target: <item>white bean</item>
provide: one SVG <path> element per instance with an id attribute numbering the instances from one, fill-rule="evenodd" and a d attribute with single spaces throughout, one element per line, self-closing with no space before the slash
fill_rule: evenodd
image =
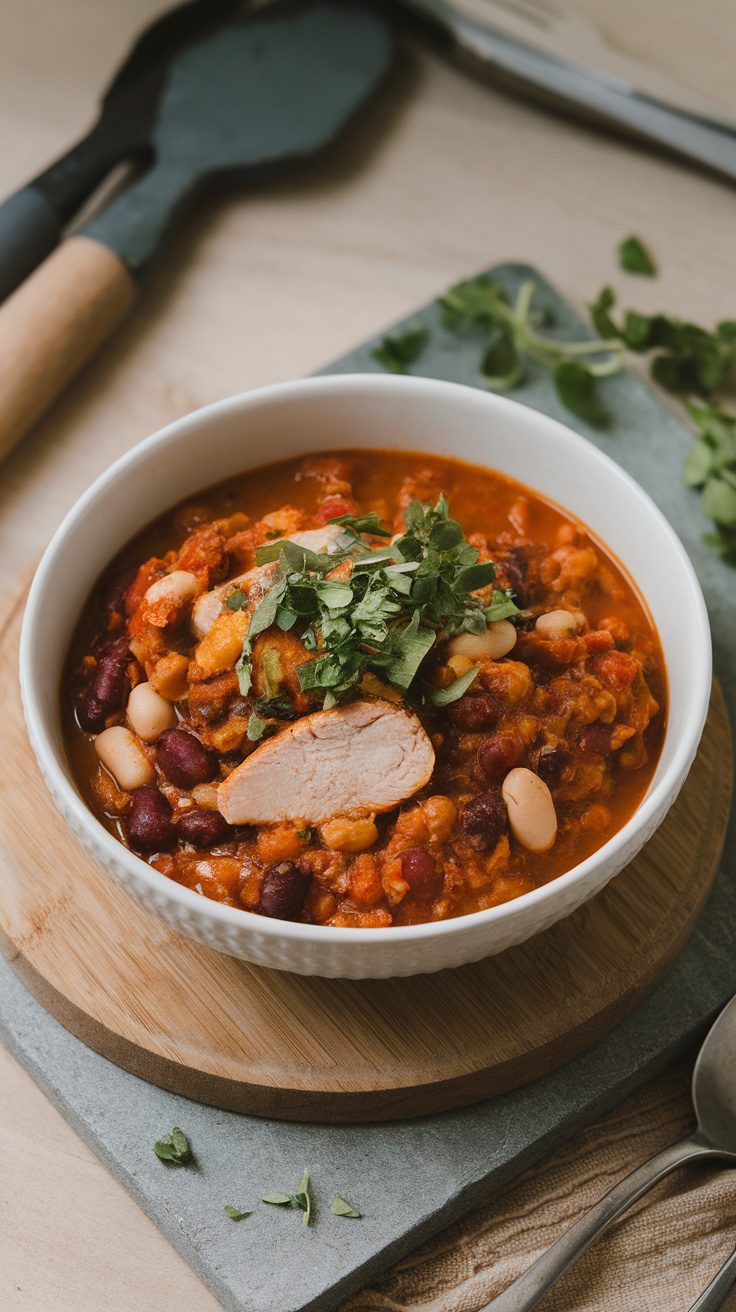
<path id="1" fill-rule="evenodd" d="M 151 584 L 144 595 L 144 601 L 150 604 L 161 601 L 166 601 L 175 606 L 182 606 L 188 601 L 194 598 L 200 589 L 198 581 L 195 575 L 189 571 L 175 570 Z"/>
<path id="2" fill-rule="evenodd" d="M 555 639 L 576 635 L 580 627 L 576 615 L 567 610 L 559 609 L 540 615 L 536 621 L 536 629 L 544 638 Z"/>
<path id="3" fill-rule="evenodd" d="M 147 742 L 155 741 L 165 730 L 174 726 L 176 722 L 176 716 L 173 706 L 146 681 L 135 686 L 130 694 L 127 706 L 127 717 L 134 733 Z"/>
<path id="4" fill-rule="evenodd" d="M 135 735 L 128 729 L 123 726 L 112 726 L 98 735 L 95 740 L 95 748 L 98 756 L 102 763 L 114 777 L 119 787 L 128 792 L 153 782 L 155 775 L 153 768 Z"/>
<path id="5" fill-rule="evenodd" d="M 448 650 L 451 655 L 462 655 L 473 661 L 485 659 L 499 660 L 510 652 L 516 644 L 517 636 L 515 627 L 508 620 L 501 620 L 490 624 L 484 634 L 461 633 L 448 642 Z"/>
<path id="6" fill-rule="evenodd" d="M 512 833 L 519 843 L 529 851 L 540 853 L 549 850 L 555 842 L 558 827 L 554 803 L 549 789 L 541 778 L 528 769 L 519 766 L 507 774 L 502 785 L 502 792 Z"/>

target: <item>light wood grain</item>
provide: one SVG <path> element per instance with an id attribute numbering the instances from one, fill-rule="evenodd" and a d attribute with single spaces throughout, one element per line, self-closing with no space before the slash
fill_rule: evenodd
<path id="1" fill-rule="evenodd" d="M 8 594 L 30 568 L 63 514 L 95 476 L 131 444 L 192 406 L 241 389 L 313 370 L 431 296 L 444 283 L 504 258 L 532 259 L 581 306 L 604 281 L 619 281 L 613 247 L 626 232 L 637 231 L 653 245 L 662 272 L 656 282 L 626 282 L 629 298 L 643 309 L 667 309 L 708 321 L 733 315 L 734 192 L 717 182 L 472 83 L 433 57 L 418 52 L 409 58 L 406 80 L 336 160 L 298 183 L 278 185 L 201 209 L 174 243 L 126 327 L 0 472 L 0 590 Z M 214 1300 L 13 1061 L 1 1059 L 0 1306 L 13 1312 L 99 1312 L 102 1288 L 107 1312 L 129 1307 L 214 1309 Z M 161 7 L 150 0 L 4 0 L 0 49 L 0 194 L 9 193 L 86 128 L 98 88 L 133 35 Z M 621 48 L 736 110 L 736 36 L 732 0 L 617 0 L 578 0 Z M 567 1217 L 570 1198 L 589 1198 L 601 1166 L 595 1155 L 577 1161 L 575 1143 L 550 1168 L 543 1187 Z M 590 1259 L 588 1282 L 565 1312 L 609 1312 L 625 1252 Z M 641 1100 L 614 1122 L 622 1169 L 645 1154 L 655 1105 Z M 668 1272 L 670 1294 L 684 1307 L 696 1287 L 685 1279 L 699 1261 L 702 1245 L 697 1208 L 679 1267 Z M 522 1245 L 530 1220 L 511 1193 L 486 1220 L 500 1233 L 502 1222 Z M 57 1168 L 43 1161 L 29 1169 L 30 1143 L 54 1142 Z M 449 1306 L 447 1288 L 429 1266 L 426 1279 L 440 1312 Z M 653 1262 L 641 1305 L 651 1306 L 663 1283 Z M 688 1096 L 682 1080 L 664 1083 L 685 1111 Z M 630 1243 L 636 1250 L 650 1231 L 645 1212 Z M 369 1296 L 363 1306 L 372 1310 L 386 1303 Z M 684 1212 L 687 1182 L 677 1180 Z"/>
<path id="2" fill-rule="evenodd" d="M 135 296 L 134 283 L 124 264 L 109 248 L 87 237 L 78 236 L 65 240 L 0 307 L 0 459 L 9 452 L 57 398 L 73 376 L 86 364 L 128 311 Z"/>
<path id="3" fill-rule="evenodd" d="M 527 944 L 468 967 L 410 979 L 371 981 L 309 979 L 253 967 L 184 938 L 126 896 L 74 841 L 46 792 L 27 740 L 14 682 L 21 611 L 20 602 L 0 626 L 0 714 L 9 784 L 0 800 L 0 942 L 14 967 L 49 1010 L 86 1043 L 133 1072 L 185 1096 L 233 1110 L 286 1119 L 348 1122 L 406 1117 L 446 1110 L 528 1083 L 572 1057 L 620 1020 L 654 987 L 682 949 L 707 896 L 717 869 L 730 810 L 733 776 L 730 725 L 717 684 L 702 745 L 683 791 L 661 827 L 633 863 L 596 898 Z"/>

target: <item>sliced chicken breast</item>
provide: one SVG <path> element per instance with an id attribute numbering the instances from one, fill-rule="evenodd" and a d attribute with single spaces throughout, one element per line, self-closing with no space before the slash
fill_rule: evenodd
<path id="1" fill-rule="evenodd" d="M 244 574 L 235 577 L 199 597 L 195 602 L 192 612 L 192 624 L 196 635 L 200 638 L 204 637 L 221 611 L 224 597 L 237 588 L 241 588 L 249 599 L 257 602 L 269 588 L 278 574 L 278 565 L 274 562 L 261 566 L 257 566 Z M 296 532 L 287 539 L 315 553 L 335 554 L 337 540 L 344 531 L 340 525 L 328 524 L 321 528 Z"/>
<path id="2" fill-rule="evenodd" d="M 234 824 L 267 824 L 300 819 L 319 824 L 336 816 L 353 816 L 389 810 L 409 797 L 429 781 L 436 757 L 430 740 L 417 716 L 402 707 L 379 700 L 358 702 L 305 716 L 256 749 L 218 788 L 218 807 L 227 821 Z"/>

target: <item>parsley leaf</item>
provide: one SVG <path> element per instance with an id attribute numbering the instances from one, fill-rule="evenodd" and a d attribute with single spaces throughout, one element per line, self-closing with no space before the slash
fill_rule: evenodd
<path id="1" fill-rule="evenodd" d="M 617 251 L 620 267 L 630 273 L 647 276 L 654 276 L 656 272 L 656 267 L 650 254 L 642 242 L 635 235 L 631 235 L 619 244 Z"/>
<path id="2" fill-rule="evenodd" d="M 252 1215 L 252 1211 L 244 1211 L 229 1204 L 224 1206 L 224 1211 L 229 1218 L 234 1221 L 239 1221 Z"/>
<path id="3" fill-rule="evenodd" d="M 155 1155 L 162 1161 L 169 1165 L 176 1167 L 183 1167 L 189 1165 L 193 1162 L 193 1156 L 190 1144 L 187 1137 L 179 1127 L 174 1127 L 167 1138 L 154 1142 L 153 1149 Z"/>
<path id="4" fill-rule="evenodd" d="M 266 734 L 268 727 L 265 721 L 254 711 L 252 711 L 249 718 L 247 726 L 246 734 L 249 741 L 254 742 L 260 741 Z"/>
<path id="5" fill-rule="evenodd" d="M 362 1214 L 338 1194 L 335 1194 L 330 1202 L 329 1207 L 333 1215 L 343 1217 L 360 1219 Z"/>
<path id="6" fill-rule="evenodd" d="M 280 1191 L 262 1197 L 262 1202 L 270 1205 L 286 1207 L 304 1211 L 303 1223 L 308 1226 L 311 1222 L 312 1210 L 312 1204 L 309 1173 L 306 1168 L 295 1192 L 289 1193 Z"/>
<path id="7" fill-rule="evenodd" d="M 465 673 L 444 689 L 434 689 L 430 694 L 430 698 L 434 705 L 440 707 L 446 706 L 463 696 L 480 672 L 480 668 L 476 666 Z"/>
<path id="8" fill-rule="evenodd" d="M 576 361 L 564 361 L 557 365 L 554 372 L 554 382 L 558 397 L 569 410 L 593 426 L 602 427 L 608 422 L 609 417 L 600 400 L 595 379 L 588 367 Z"/>
<path id="9" fill-rule="evenodd" d="M 428 338 L 427 330 L 420 327 L 406 329 L 400 333 L 387 335 L 378 346 L 374 347 L 371 352 L 372 357 L 388 371 L 398 374 L 405 374 L 408 366 L 416 361 L 424 349 Z"/>

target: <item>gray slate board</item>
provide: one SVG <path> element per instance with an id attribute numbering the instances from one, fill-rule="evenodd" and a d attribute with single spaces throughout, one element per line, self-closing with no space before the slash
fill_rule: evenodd
<path id="1" fill-rule="evenodd" d="M 466 1110 L 400 1124 L 352 1127 L 301 1126 L 243 1117 L 198 1105 L 146 1084 L 87 1049 L 41 1009 L 5 963 L 0 963 L 0 1036 L 81 1135 L 187 1259 L 226 1309 L 236 1312 L 304 1312 L 338 1308 L 342 1299 L 433 1233 L 493 1195 L 523 1169 L 654 1074 L 701 1033 L 710 1017 L 736 990 L 736 845 L 733 824 L 713 895 L 690 943 L 670 975 L 632 1017 L 587 1053 L 530 1086 Z M 736 575 L 703 548 L 697 498 L 681 487 L 681 461 L 691 439 L 685 429 L 637 378 L 621 375 L 607 385 L 615 422 L 603 435 L 571 422 L 636 476 L 675 526 L 700 572 L 713 623 L 717 667 L 732 713 L 736 710 L 736 668 L 727 641 L 734 631 Z M 409 318 L 432 328 L 431 342 L 416 371 L 477 386 L 478 343 L 442 332 L 434 305 Z M 317 1206 L 316 1224 L 304 1228 L 299 1214 L 256 1205 L 261 1193 L 295 1187 L 305 1164 L 313 1174 Z M 170 1170 L 158 1162 L 151 1150 L 152 1141 L 178 1124 L 191 1136 L 199 1170 Z M 569 423 L 546 378 L 534 370 L 516 394 L 520 400 Z M 555 312 L 556 333 L 580 335 L 580 321 L 545 283 L 539 298 Z M 368 343 L 325 372 L 376 371 Z M 333 1218 L 326 1207 L 333 1192 L 341 1193 L 366 1214 L 361 1222 Z M 511 292 L 530 270 L 505 265 L 493 273 Z M 255 1207 L 254 1216 L 235 1224 L 223 1216 L 224 1203 Z"/>

